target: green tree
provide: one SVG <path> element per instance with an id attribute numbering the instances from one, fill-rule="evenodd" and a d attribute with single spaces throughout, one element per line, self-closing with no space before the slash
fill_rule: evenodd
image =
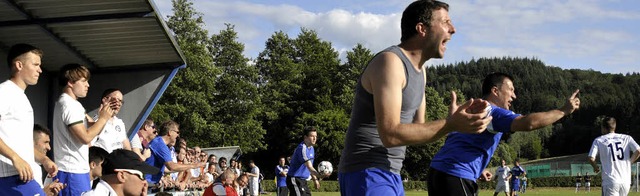
<path id="1" fill-rule="evenodd" d="M 290 156 L 295 145 L 299 143 L 302 139 L 301 135 L 296 135 L 290 132 L 299 131 L 302 127 L 293 127 L 295 120 L 300 115 L 299 110 L 299 104 L 296 96 L 302 88 L 303 73 L 299 64 L 294 62 L 295 52 L 291 39 L 284 32 L 280 31 L 275 33 L 265 42 L 265 48 L 257 57 L 255 65 L 259 72 L 258 89 L 259 95 L 264 106 L 264 110 L 262 118 L 262 126 L 266 131 L 265 139 L 268 146 L 268 152 L 266 156 L 276 157 L 283 156 Z"/>
<path id="2" fill-rule="evenodd" d="M 217 108 L 213 106 L 213 96 L 216 92 L 215 87 L 215 79 L 220 73 L 218 69 L 212 65 L 213 59 L 206 49 L 208 41 L 207 32 L 203 27 L 202 14 L 196 11 L 193 7 L 193 3 L 188 0 L 173 0 L 173 11 L 174 15 L 170 16 L 167 24 L 174 33 L 186 59 L 187 67 L 178 73 L 162 97 L 152 113 L 151 117 L 160 124 L 160 122 L 171 119 L 179 123 L 180 127 L 183 132 L 182 137 L 186 138 L 190 143 L 197 145 L 201 145 L 206 143 L 206 137 L 212 131 L 219 129 L 221 125 L 213 119 L 211 114 L 216 112 Z"/>
<path id="3" fill-rule="evenodd" d="M 216 77 L 216 88 L 218 91 L 214 95 L 214 105 L 218 110 L 211 116 L 222 125 L 220 131 L 211 131 L 208 138 L 209 146 L 224 146 L 235 145 L 240 146 L 243 152 L 254 152 L 258 150 L 265 149 L 266 145 L 264 142 L 263 137 L 266 132 L 262 127 L 259 118 L 262 108 L 257 86 L 255 85 L 258 81 L 258 72 L 255 66 L 249 64 L 249 59 L 243 56 L 244 45 L 237 41 L 237 32 L 235 32 L 233 25 L 226 24 L 226 29 L 211 37 L 210 44 L 208 48 L 214 60 L 213 64 L 222 69 L 222 73 Z"/>
<path id="4" fill-rule="evenodd" d="M 361 44 L 357 44 L 352 50 L 346 52 L 346 63 L 340 65 L 336 74 L 336 83 L 334 86 L 334 90 L 337 95 L 335 99 L 336 105 L 341 107 L 345 110 L 347 114 L 350 114 L 354 98 L 354 92 L 361 73 L 363 72 L 368 63 L 373 57 L 372 52 Z"/>

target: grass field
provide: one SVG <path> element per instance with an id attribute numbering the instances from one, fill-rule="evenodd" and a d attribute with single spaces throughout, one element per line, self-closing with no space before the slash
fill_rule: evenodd
<path id="1" fill-rule="evenodd" d="M 581 192 L 576 193 L 574 188 L 565 187 L 563 188 L 544 188 L 528 189 L 526 193 L 518 195 L 523 196 L 532 195 L 541 196 L 562 196 L 581 195 L 579 196 L 590 195 L 595 196 L 600 195 L 600 188 L 596 187 L 592 188 L 590 193 L 586 193 L 582 189 Z M 313 192 L 312 195 L 315 196 L 338 196 L 341 195 L 337 192 Z M 423 196 L 428 195 L 426 191 L 410 191 L 405 193 L 408 196 Z M 486 195 L 491 196 L 493 195 L 493 191 L 487 190 L 482 190 L 479 195 L 484 196 Z M 640 193 L 636 192 L 630 192 L 628 196 L 640 196 Z M 267 195 L 275 195 L 274 193 L 270 193 Z M 503 193 L 498 195 L 504 195 Z"/>

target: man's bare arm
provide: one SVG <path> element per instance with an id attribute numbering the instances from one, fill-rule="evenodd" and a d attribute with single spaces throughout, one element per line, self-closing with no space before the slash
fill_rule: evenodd
<path id="1" fill-rule="evenodd" d="M 363 75 L 362 82 L 363 87 L 373 95 L 374 105 L 378 130 L 382 142 L 385 147 L 390 147 L 426 143 L 435 141 L 442 137 L 452 130 L 470 133 L 477 133 L 483 131 L 491 120 L 491 118 L 482 119 L 486 116 L 486 111 L 482 110 L 478 113 L 471 114 L 466 111 L 474 101 L 467 102 L 465 105 L 458 107 L 455 102 L 455 98 L 452 104 L 452 113 L 447 120 L 440 120 L 424 123 L 401 124 L 400 119 L 400 114 L 402 103 L 402 90 L 406 84 L 403 65 L 399 58 L 395 54 L 387 53 L 383 53 L 374 59 Z M 487 101 L 477 101 L 477 104 L 481 104 L 488 105 Z"/>
<path id="2" fill-rule="evenodd" d="M 93 125 L 86 129 L 85 124 L 81 123 L 74 124 L 69 126 L 69 129 L 72 135 L 82 143 L 84 144 L 88 144 L 101 132 L 105 125 L 107 121 L 111 118 L 113 114 L 113 110 L 111 109 L 110 105 L 102 103 L 99 109 L 99 118 Z"/>
<path id="3" fill-rule="evenodd" d="M 0 140 L 0 154 L 11 160 L 15 169 L 16 169 L 19 175 L 21 180 L 25 182 L 29 181 L 33 179 L 33 174 L 30 165 L 23 159 L 1 139 Z"/>
<path id="4" fill-rule="evenodd" d="M 547 126 L 574 112 L 575 110 L 579 109 L 580 102 L 577 96 L 580 90 L 576 90 L 567 100 L 566 104 L 561 108 L 552 110 L 545 112 L 541 112 L 529 114 L 525 116 L 522 116 L 515 118 L 511 126 L 511 131 L 528 131 L 535 130 L 539 128 Z"/>
<path id="5" fill-rule="evenodd" d="M 167 162 L 165 162 L 165 164 L 166 168 L 173 172 L 180 172 L 195 168 L 201 167 L 205 165 L 205 163 L 201 163 L 185 164 L 176 163 L 171 161 Z"/>

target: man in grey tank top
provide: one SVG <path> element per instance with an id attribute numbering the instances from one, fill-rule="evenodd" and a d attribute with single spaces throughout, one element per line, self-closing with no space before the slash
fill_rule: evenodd
<path id="1" fill-rule="evenodd" d="M 410 4 L 403 13 L 401 24 L 402 36 L 400 45 L 390 47 L 377 54 L 369 63 L 358 80 L 351 117 L 339 166 L 339 180 L 342 195 L 404 195 L 403 185 L 399 174 L 405 157 L 406 145 L 424 144 L 435 141 L 454 130 L 470 133 L 480 133 L 485 129 L 491 119 L 484 110 L 490 104 L 480 99 L 472 99 L 461 106 L 456 106 L 456 93 L 452 92 L 452 102 L 450 106 L 450 116 L 446 119 L 425 123 L 425 93 L 426 77 L 424 63 L 431 58 L 442 58 L 446 49 L 446 44 L 454 33 L 455 29 L 448 14 L 448 5 L 442 2 L 427 0 L 419 0 Z"/>

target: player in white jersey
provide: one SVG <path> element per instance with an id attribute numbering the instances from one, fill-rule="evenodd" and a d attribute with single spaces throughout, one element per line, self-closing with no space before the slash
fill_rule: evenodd
<path id="1" fill-rule="evenodd" d="M 502 158 L 501 163 L 502 165 L 496 168 L 495 176 L 497 183 L 496 188 L 493 196 L 497 196 L 499 192 L 504 192 L 506 196 L 509 194 L 509 183 L 508 183 L 511 176 L 510 168 L 506 165 L 506 161 Z"/>
<path id="2" fill-rule="evenodd" d="M 601 136 L 595 139 L 588 155 L 590 163 L 596 173 L 601 170 L 595 162 L 596 154 L 599 154 L 602 167 L 602 195 L 607 196 L 625 196 L 628 194 L 631 182 L 631 163 L 635 162 L 640 155 L 640 146 L 636 143 L 632 137 L 628 135 L 615 133 L 616 121 L 614 117 L 605 117 L 601 124 L 601 130 L 604 135 Z"/>

